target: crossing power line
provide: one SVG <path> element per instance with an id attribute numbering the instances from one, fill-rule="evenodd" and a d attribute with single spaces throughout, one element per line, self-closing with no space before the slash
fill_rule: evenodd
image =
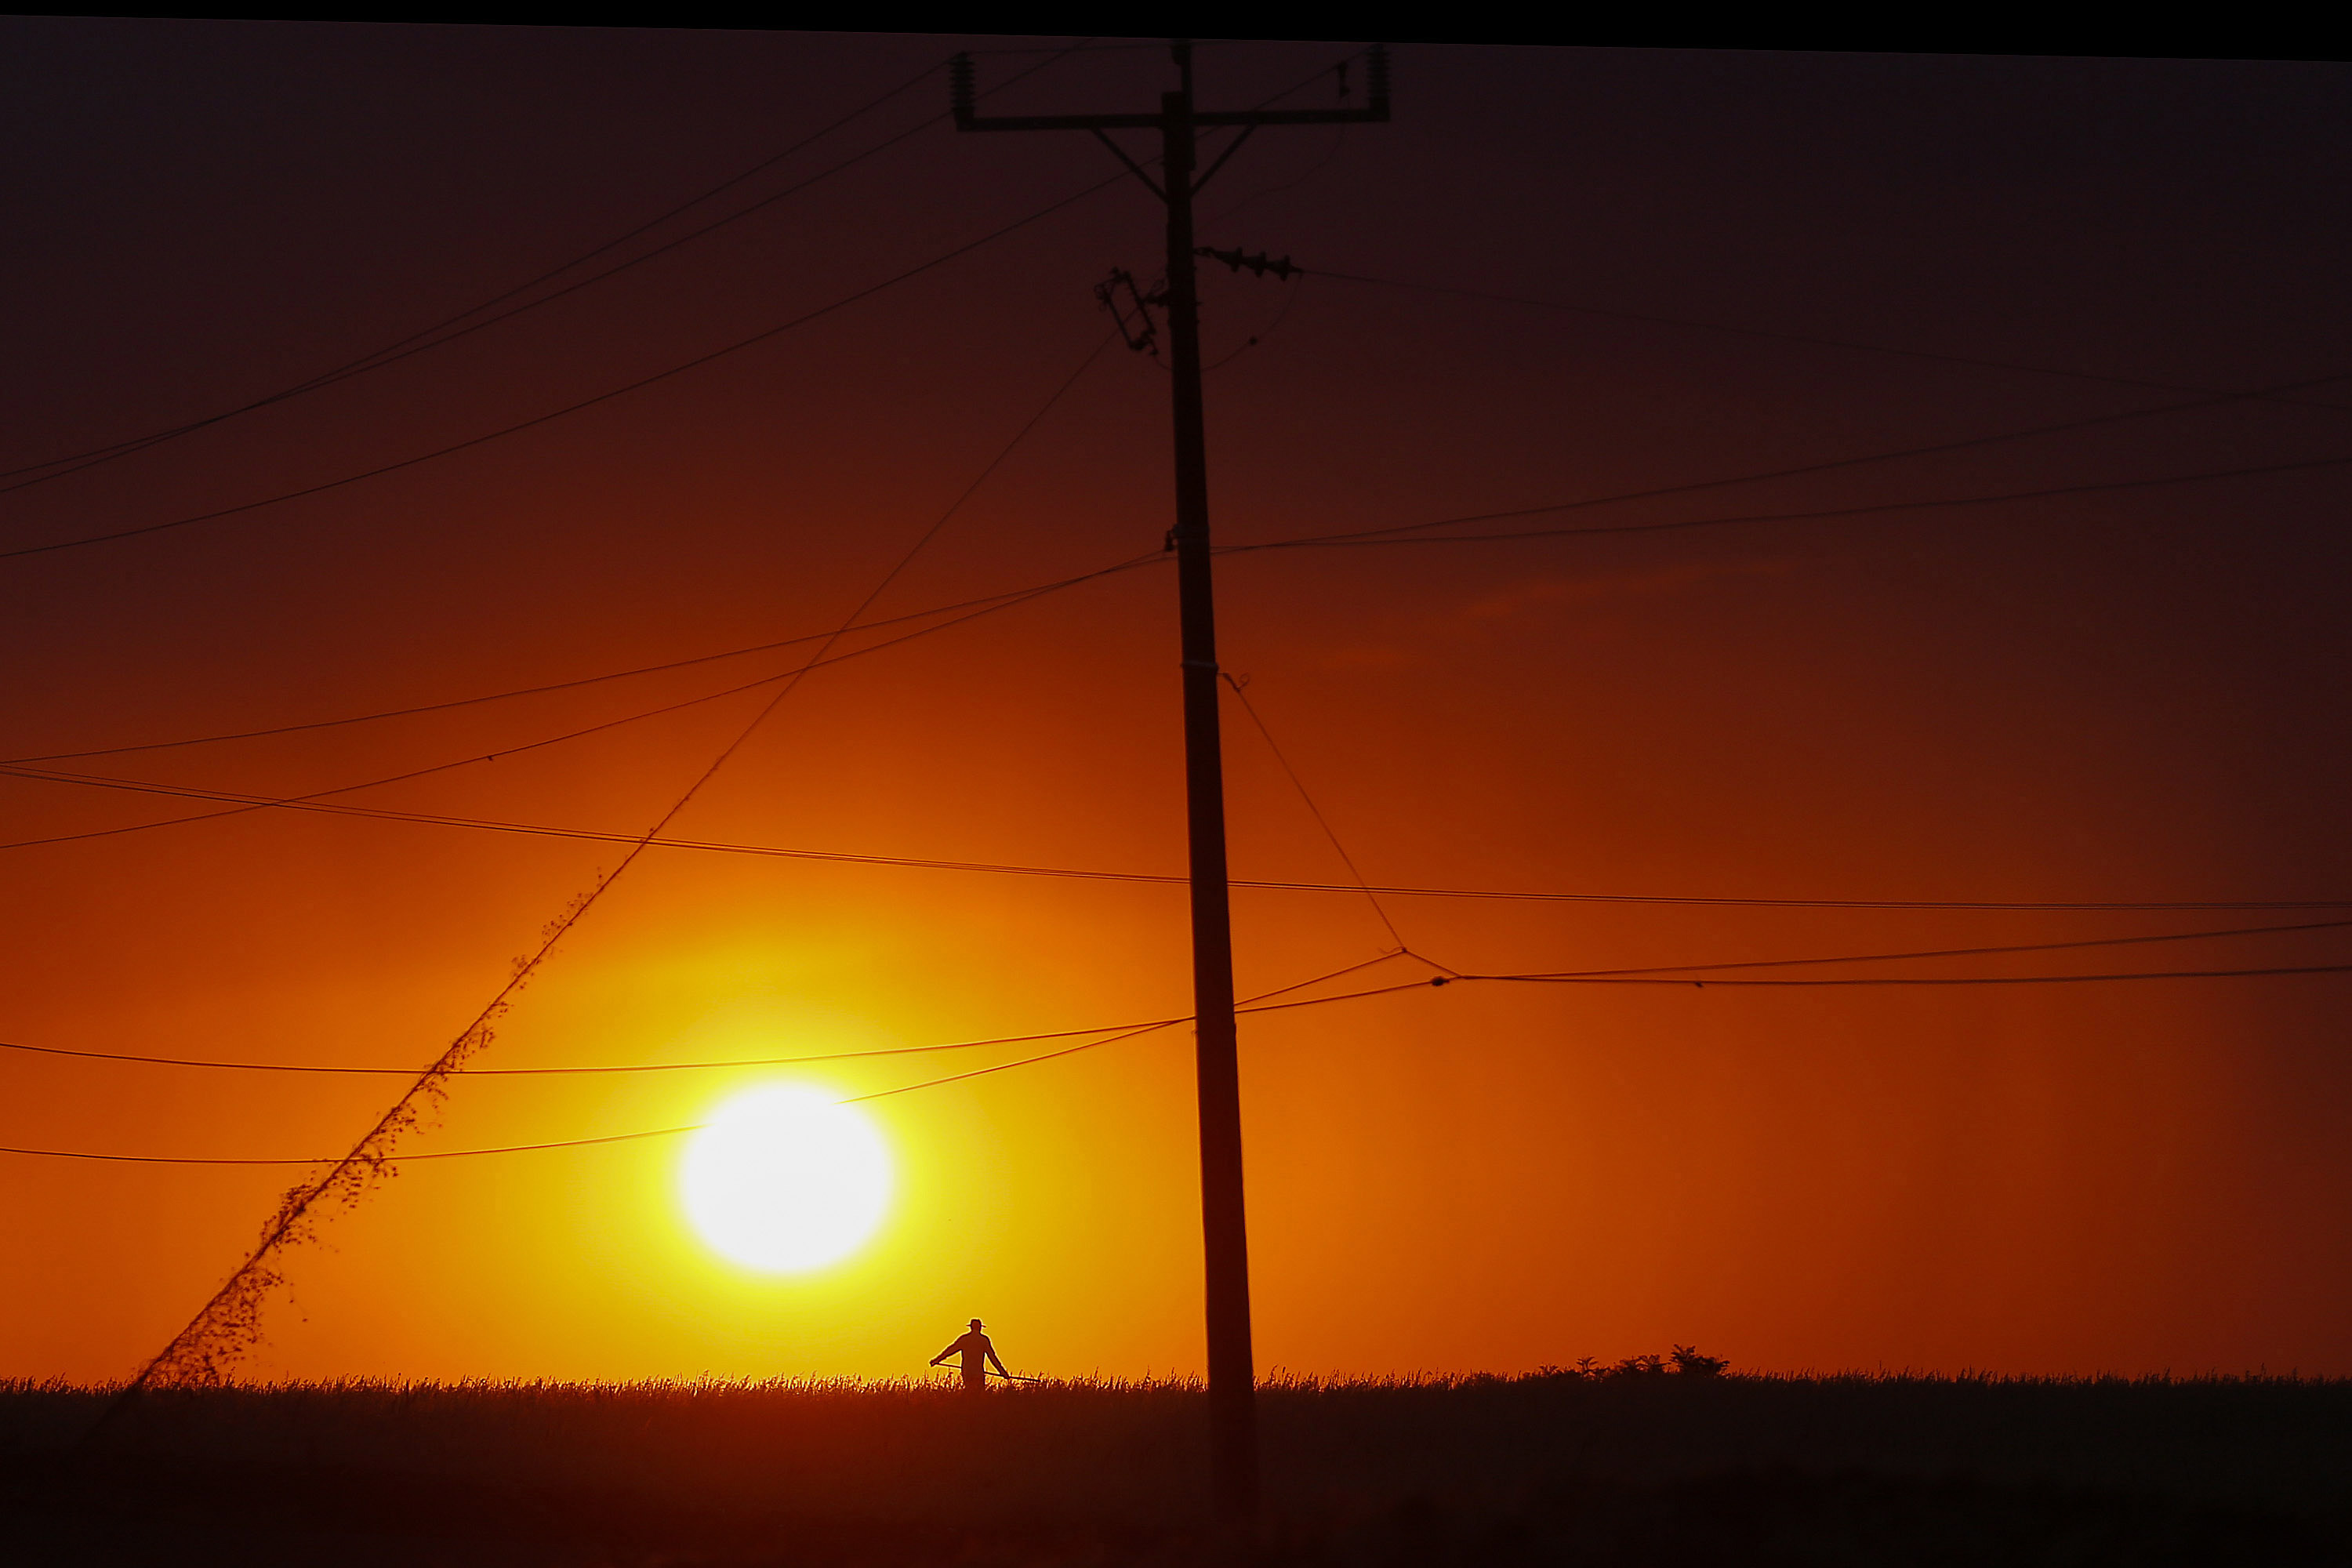
<path id="1" fill-rule="evenodd" d="M 227 810 L 3 843 L 0 849 L 22 848 L 106 838 L 273 809 L 330 811 L 350 816 L 383 816 L 382 809 L 333 805 L 334 797 L 414 780 L 556 745 L 798 679 L 811 670 L 864 657 L 947 630 L 1087 579 L 1081 578 L 1016 596 L 1004 596 L 950 619 L 837 655 L 824 653 L 783 671 L 599 722 L 397 773 L 294 796 L 241 795 L 0 763 L 0 774 L 30 780 L 236 803 Z"/>
<path id="2" fill-rule="evenodd" d="M 2001 956 L 2352 929 L 2352 919 L 2036 942 L 1755 960 L 1713 961 L 1637 967 L 1522 973 L 1504 977 L 1467 974 L 1402 949 L 1285 989 L 1297 990 L 1400 957 L 1413 957 L 1454 978 L 1568 982 L 1632 976 L 1700 975 L 1759 969 L 1904 962 L 1958 957 Z M 1127 1033 L 1189 1022 L 1189 1015 L 927 1045 L 776 1057 L 664 1063 L 633 1063 L 521 1068 L 457 1067 L 449 1076 L 537 1078 L 740 1069 L 887 1058 Z M 0 1041 L 1 1051 L 154 1067 L 333 1076 L 414 1076 L 415 1067 L 379 1067 L 220 1060 L 89 1050 Z M 1273 991 L 1251 999 L 1252 1004 L 1283 993 Z"/>
<path id="3" fill-rule="evenodd" d="M 1189 1015 L 1117 1026 L 1107 1037 L 1076 1047 L 848 1099 L 843 1103 L 858 1103 L 1035 1065 L 1097 1047 L 1137 1037 L 1193 1019 Z M 1283 1011 L 1390 994 L 1426 985 L 1421 981 L 1328 996 L 1279 1003 L 1271 999 L 1333 980 L 1384 961 L 1376 959 L 1369 963 L 1354 963 L 1254 996 L 1238 1005 L 1248 1012 Z M 316 1165 L 331 1163 L 327 1160 L 292 1157 L 185 1157 L 121 1155 L 0 1146 L 0 1152 L 29 1156 L 160 1164 L 270 1165 Z M 385 1156 L 384 1163 L 429 1159 L 445 1159 L 587 1146 L 677 1135 L 701 1130 L 702 1123 L 629 1133 L 484 1149 L 436 1152 Z M 1055 1036 L 1009 1037 L 1013 1039 L 1046 1039 Z M 1085 1033 L 1102 1035 L 1107 1032 L 1097 1028 Z"/>
<path id="4" fill-rule="evenodd" d="M 1461 980 L 1559 984 L 1769 988 L 2004 986 L 2300 976 L 2352 973 L 2352 963 L 2059 974 L 1976 976 L 1889 976 L 1718 979 L 1711 976 L 1528 974 L 1463 974 L 1453 978 Z"/>
<path id="5" fill-rule="evenodd" d="M 700 367 L 801 326 L 895 286 L 998 239 L 1118 182 L 1117 176 L 1075 194 L 1030 216 L 867 288 L 762 331 L 660 372 L 574 403 L 491 432 L 351 475 L 204 513 L 70 540 L 0 550 L 0 560 L 47 553 L 159 533 L 233 517 L 316 494 L 321 494 L 449 456 L 551 422 Z M 2284 400 L 2291 393 L 2341 383 L 2348 378 L 2342 372 L 2237 392 L 2202 392 L 2198 398 L 1937 444 L 1898 449 L 1750 474 L 1529 508 L 1484 513 L 1425 523 L 1397 525 L 1391 528 L 1220 549 L 1220 552 L 1235 549 L 1285 548 L 1321 542 L 1339 542 L 1478 521 L 1494 521 L 1515 516 L 1536 515 L 1571 508 L 1606 504 L 1812 474 L 1877 462 L 1969 449 L 2043 436 L 2080 430 L 2168 414 L 2256 400 Z M 552 294 L 461 329 L 454 337 L 428 339 L 428 336 L 529 289 L 652 228 L 803 147 L 806 142 L 615 239 L 499 297 L 457 315 L 411 339 L 365 356 L 326 374 L 204 419 L 72 457 L 52 460 L 53 464 L 86 460 L 102 461 L 269 405 L 394 361 L 562 296 Z M 835 174 L 912 134 L 913 129 L 838 164 L 762 202 L 624 263 L 620 266 L 566 287 L 566 293 L 665 252 Z M 2115 486 L 2090 486 L 2032 493 L 2031 495 L 2080 493 L 2085 489 L 2183 482 L 2190 479 L 2233 477 L 2243 474 L 2291 471 L 2293 468 L 2334 466 L 2352 458 L 2323 458 L 2307 464 L 2254 467 L 2212 473 L 2127 482 Z M 1705 523 L 1686 523 L 1675 526 L 1717 526 L 1720 522 L 1791 521 L 1801 517 L 1847 515 L 1847 513 L 1777 514 L 1720 520 Z M 2083 378 L 2131 385 L 2146 385 L 2153 389 L 2193 390 L 2170 384 L 2085 374 Z M 816 135 L 828 133 L 907 90 L 905 84 Z M 1318 272 L 1336 279 L 1419 289 L 1422 287 L 1353 274 Z M 1804 339 L 1801 334 L 1762 333 L 1833 343 L 1836 347 L 1875 347 L 1843 341 Z M 914 128 L 915 131 L 942 122 L 948 116 L 935 116 Z M 0 479 L 31 472 L 31 468 L 0 472 Z M 1485 298 L 1507 299 L 1511 303 L 1544 303 L 1505 296 L 1484 296 Z M 48 478 L 61 477 L 51 472 L 24 483 L 44 482 Z M 1935 504 L 1976 504 L 1975 501 L 1952 501 Z M 1475 290 L 1437 289 L 1439 291 L 1476 293 Z M 2005 365 L 2004 368 L 2036 369 L 2029 366 Z M 2001 362 L 1964 361 L 1964 363 L 2000 363 Z M 1984 499 L 2025 499 L 2023 496 Z M 0 494 L 15 487 L 0 487 Z M 2338 405 L 2322 404 L 2319 406 L 2336 407 Z M 2048 372 L 2056 374 L 2073 374 L 2066 372 Z M 1931 358 L 1956 357 L 1927 354 Z M 1049 59 L 1031 71 L 1043 68 Z M 1281 111 L 1293 114 L 1311 111 Z"/>
<path id="6" fill-rule="evenodd" d="M 1229 886 L 1254 890 L 1549 903 L 1629 904 L 1777 909 L 2021 912 L 2193 911 L 2347 909 L 2352 900 L 1987 900 L 1811 898 L 1461 888 L 1233 878 Z M 275 808 L 527 836 L 625 844 L 635 842 L 635 834 L 359 805 L 316 797 L 281 797 L 0 766 L 0 775 L 100 786 L 140 793 L 236 803 L 236 812 Z M 661 837 L 648 840 L 649 847 L 917 869 L 1171 886 L 1189 886 L 1189 877 L 1176 874 L 908 857 Z M 233 815 L 219 813 L 0 845 L 0 849 L 67 842 Z"/>
<path id="7" fill-rule="evenodd" d="M 1410 952 L 1411 947 L 1326 816 L 1247 694 L 1247 679 L 1221 671 L 1223 680 L 1240 705 L 1322 833 L 1356 884 L 1361 889 L 1370 909 L 1392 942 L 1395 952 Z"/>
<path id="8" fill-rule="evenodd" d="M 1696 485 L 1567 500 L 1386 527 L 1217 546 L 1213 553 L 1223 556 L 1322 546 L 1486 543 L 1540 538 L 1600 537 L 1980 506 L 2092 493 L 2127 490 L 2352 466 L 2352 456 L 2318 458 L 2031 489 L 1868 503 L 1843 508 L 1741 513 L 1648 523 L 1402 538 L 1421 531 L 1538 516 L 1646 499 L 1692 489 L 1720 488 L 1786 476 L 1790 470 L 1706 481 Z M 809 634 L 563 680 L 389 710 L 237 731 L 0 759 L 0 767 L 150 752 L 286 735 L 415 716 L 572 689 L 715 663 L 824 640 L 831 633 Z M 971 608 L 1009 605 L 1120 573 L 1166 564 L 1165 553 L 1153 551 L 1078 575 L 860 624 L 853 631 L 877 629 Z M 1859 457 L 1842 463 L 1879 460 Z"/>
<path id="9" fill-rule="evenodd" d="M 0 495 L 24 489 L 128 456 L 383 368 L 553 302 L 683 247 L 802 193 L 948 120 L 946 113 L 936 114 L 768 195 L 600 271 L 531 298 L 521 297 L 654 231 L 681 216 L 750 181 L 824 138 L 877 110 L 936 76 L 943 59 L 776 153 L 592 248 L 482 301 L 399 340 L 296 384 L 199 418 L 36 464 L 1 471 Z M 1076 49 L 1065 47 L 1000 85 L 998 91 L 1042 70 Z"/>
<path id="10" fill-rule="evenodd" d="M 1872 503 L 1839 509 L 1742 513 L 1664 522 L 1411 538 L 1385 536 L 1483 521 L 1506 521 L 1647 498 L 1665 492 L 1651 491 L 1570 500 L 1382 528 L 1217 546 L 1218 556 L 1329 545 L 1498 542 L 1523 539 L 1617 535 L 1871 515 L 1875 513 L 1979 506 L 2112 490 L 2118 491 L 2352 465 L 2351 456 L 2034 489 Z M 230 731 L 0 759 L 0 767 L 117 755 L 274 737 L 422 715 L 583 688 L 738 658 L 825 640 L 829 633 L 810 634 L 562 680 L 394 709 Z M 868 631 L 979 607 L 1003 607 L 1097 579 L 1166 563 L 1165 553 L 1152 551 L 1086 573 L 1003 593 L 861 623 L 852 631 Z M 1704 482 L 1704 489 L 1750 482 L 1741 478 Z"/>
<path id="11" fill-rule="evenodd" d="M 2352 963 L 2315 965 L 1966 977 L 1885 976 L 1859 978 L 1737 979 L 1643 977 L 1596 974 L 1530 974 L 1456 973 L 1355 992 L 1283 1003 L 1239 1004 L 1235 1011 L 1249 1015 L 1299 1009 L 1469 984 L 1488 983 L 1658 986 L 1701 989 L 1712 986 L 1753 988 L 1855 986 L 1895 987 L 2100 984 L 2352 974 Z M 863 1103 L 1028 1068 L 1150 1034 L 1193 1019 L 1189 1016 L 1144 1023 L 1114 1034 L 1026 1058 L 843 1099 L 839 1103 Z M 314 1166 L 334 1163 L 332 1157 L 247 1157 L 147 1155 L 0 1145 L 0 1154 L 107 1163 L 194 1166 Z M 623 1133 L 470 1149 L 384 1154 L 377 1163 L 382 1167 L 411 1163 L 600 1146 L 682 1135 L 703 1130 L 707 1124 L 697 1123 Z"/>
<path id="12" fill-rule="evenodd" d="M 2322 469 L 2352 465 L 2352 457 L 2334 457 L 2018 490 L 1866 503 L 1842 508 L 1739 513 L 1647 523 L 1514 531 L 1482 534 L 1426 534 L 1426 531 L 1545 515 L 1744 484 L 1949 449 L 1950 446 L 1860 456 L 1817 465 L 1382 527 L 1217 546 L 1213 553 L 1223 556 L 1322 546 L 1489 543 L 1527 539 L 1621 535 L 1853 517 L 1997 504 Z M 0 766 L 63 761 L 271 737 L 413 716 L 570 689 L 740 658 L 823 640 L 831 634 L 814 633 L 575 679 L 342 717 L 158 741 L 0 759 Z M 1164 563 L 1161 552 L 1151 552 L 1069 578 L 862 624 L 852 630 L 869 630 L 982 605 L 1020 601 L 1079 583 Z M 1999 441 L 2076 426 L 2048 426 L 1981 439 Z"/>
<path id="13" fill-rule="evenodd" d="M 135 753 L 295 734 L 446 711 L 527 697 L 579 689 L 653 674 L 666 673 L 825 641 L 830 634 L 819 632 L 590 676 L 424 704 L 333 718 L 161 741 L 0 759 L 0 767 Z M 1163 563 L 1162 552 L 1152 552 L 1075 575 L 891 616 L 862 621 L 849 630 L 863 633 L 974 610 L 983 615 L 1121 573 Z M 838 662 L 914 638 L 906 637 L 829 658 L 824 662 Z M 959 616 L 954 625 L 977 616 Z"/>
<path id="14" fill-rule="evenodd" d="M 1479 300 L 1569 314 L 1674 327 L 1969 367 L 2016 372 L 2053 378 L 2160 391 L 2197 393 L 2225 398 L 2249 398 L 2290 402 L 2296 405 L 2352 412 L 2352 406 L 2331 402 L 2287 397 L 2283 392 L 2264 391 L 2233 394 L 2201 385 L 1811 333 L 1727 321 L 1504 293 L 1458 286 L 1404 280 L 1318 267 L 1299 268 L 1303 273 L 1340 282 Z"/>
<path id="15" fill-rule="evenodd" d="M 1115 174 L 908 268 L 761 331 L 662 370 L 508 426 L 362 471 L 233 506 L 95 535 L 0 550 L 0 560 L 21 558 L 131 540 L 240 516 L 287 502 L 325 493 L 422 465 L 539 427 L 706 366 L 801 328 L 887 290 L 980 249 L 1119 183 L 1126 176 Z"/>
<path id="16" fill-rule="evenodd" d="M 651 1063 L 504 1068 L 461 1067 L 451 1070 L 451 1077 L 536 1077 L 655 1073 L 809 1065 L 931 1054 L 1085 1037 L 1118 1029 L 1181 1023 L 1185 1017 L 1174 1016 L 1136 1024 L 1048 1031 L 939 1044 L 769 1058 L 671 1063 Z M 161 1057 L 83 1050 L 0 1041 L 0 1050 L 55 1057 L 159 1067 L 333 1076 L 415 1077 L 415 1067 L 368 1067 L 264 1063 Z"/>
<path id="17" fill-rule="evenodd" d="M 1660 533 L 1740 525 L 1803 521 L 1985 506 L 2352 467 L 2352 454 L 2133 479 L 2105 480 L 1997 492 L 1768 512 L 1753 512 L 1643 523 L 1590 525 L 1476 534 L 1416 534 L 1406 531 L 1542 515 L 1646 498 L 1633 495 L 1560 502 L 1373 531 L 1307 537 L 1232 547 L 1237 551 L 1266 551 L 1317 547 L 1436 545 L 1497 542 L 1526 539 Z"/>
<path id="18" fill-rule="evenodd" d="M 408 716 L 572 689 L 736 658 L 818 640 L 831 634 L 812 635 L 571 680 L 349 717 L 118 747 L 37 755 L 0 763 L 0 771 L 59 783 L 232 801 L 232 810 L 4 843 L 1 849 L 104 838 L 218 818 L 272 806 L 299 807 L 331 797 L 537 748 L 719 699 L 792 676 L 792 670 L 539 741 L 520 742 L 457 761 L 291 798 L 244 795 L 25 769 L 19 764 L 155 750 L 286 734 Z M 2352 457 L 1980 495 L 1865 504 L 1848 508 L 1740 514 L 1651 523 L 1514 531 L 1501 533 L 1400 537 L 1409 531 L 1536 515 L 1640 498 L 1633 494 L 1556 503 L 1381 529 L 1218 547 L 1218 555 L 1328 545 L 1495 542 L 1526 539 L 1615 535 L 1747 524 L 1818 520 L 1979 505 L 2344 466 Z M 974 605 L 982 607 L 930 631 L 1076 584 L 1158 563 L 1164 558 L 1156 552 L 1030 588 L 860 625 L 860 630 L 919 620 Z M 401 813 L 408 820 L 432 820 L 502 831 L 595 837 L 595 833 Z M 838 656 L 854 658 L 926 633 L 909 635 Z M 1030 868 L 1028 875 L 1083 875 L 1074 871 Z M 698 846 L 749 853 L 764 852 L 755 847 Z M 2227 907 L 2203 901 L 2168 907 Z M 1459 889 L 1459 896 L 1499 896 Z M 1393 889 L 1365 889 L 1377 904 L 1377 894 Z M 2243 907 L 2292 907 L 2284 904 L 2247 904 Z M 1742 481 L 1721 479 L 1699 488 Z M 352 815 L 392 815 L 352 810 Z M 952 868 L 959 862 L 926 862 Z"/>

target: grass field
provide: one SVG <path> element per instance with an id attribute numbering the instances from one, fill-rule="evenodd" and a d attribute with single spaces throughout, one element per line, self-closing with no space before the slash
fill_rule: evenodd
<path id="1" fill-rule="evenodd" d="M 94 1441 L 78 1443 L 107 1395 L 61 1385 L 0 1384 L 0 1457 L 6 1473 L 0 1561 L 14 1563 L 671 1564 L 1706 1563 L 2352 1563 L 2352 1382 L 2269 1379 L 2052 1381 L 1984 1378 L 1695 1376 L 1653 1373 L 1276 1384 L 1262 1397 L 1268 1508 L 1255 1541 L 1223 1539 L 1203 1521 L 1205 1400 L 1190 1385 L 1081 1383 L 994 1391 L 981 1399 L 931 1386 L 827 1384 L 295 1385 L 154 1394 Z"/>

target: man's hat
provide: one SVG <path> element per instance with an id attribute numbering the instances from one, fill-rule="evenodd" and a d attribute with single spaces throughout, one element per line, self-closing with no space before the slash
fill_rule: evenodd
<path id="1" fill-rule="evenodd" d="M 982 1320 L 975 1318 L 970 1321 L 970 1327 L 976 1330 L 982 1328 L 983 1324 Z"/>

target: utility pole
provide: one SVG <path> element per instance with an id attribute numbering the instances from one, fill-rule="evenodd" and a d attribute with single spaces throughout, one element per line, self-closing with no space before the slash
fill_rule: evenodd
<path id="1" fill-rule="evenodd" d="M 1180 84 L 1152 113 L 987 117 L 975 114 L 971 60 L 960 54 L 951 66 L 953 112 L 960 132 L 1081 130 L 1094 134 L 1164 203 L 1167 218 L 1166 281 L 1149 296 L 1127 285 L 1139 310 L 1163 304 L 1169 329 L 1174 445 L 1175 523 L 1167 542 L 1177 556 L 1186 762 L 1192 952 L 1213 1485 L 1218 1508 L 1228 1519 L 1247 1520 L 1257 1510 L 1258 1470 L 1241 1121 L 1217 685 L 1218 681 L 1200 352 L 1192 198 L 1260 126 L 1384 121 L 1389 119 L 1388 59 L 1381 45 L 1369 51 L 1365 108 L 1201 111 L 1195 107 L 1191 41 L 1171 43 Z M 1159 180 L 1111 139 L 1117 130 L 1157 130 L 1161 141 Z M 1237 133 L 1204 174 L 1196 174 L 1198 132 L 1233 127 Z"/>

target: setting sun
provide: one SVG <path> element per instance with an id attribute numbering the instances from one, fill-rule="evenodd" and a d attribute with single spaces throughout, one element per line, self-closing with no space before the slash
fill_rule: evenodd
<path id="1" fill-rule="evenodd" d="M 870 1237 L 887 1211 L 893 1186 L 892 1161 L 881 1134 L 862 1112 L 805 1085 L 772 1085 L 741 1093 L 726 1102 L 688 1147 L 681 1173 L 681 1199 L 696 1231 L 709 1247 L 738 1264 L 771 1273 L 802 1273 L 838 1261 Z"/>

